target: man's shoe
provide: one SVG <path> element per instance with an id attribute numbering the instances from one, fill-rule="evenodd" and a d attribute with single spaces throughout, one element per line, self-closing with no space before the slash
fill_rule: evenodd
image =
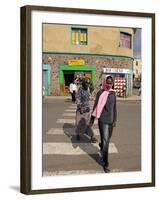
<path id="1" fill-rule="evenodd" d="M 110 169 L 106 166 L 103 167 L 105 173 L 109 173 L 110 171 Z"/>

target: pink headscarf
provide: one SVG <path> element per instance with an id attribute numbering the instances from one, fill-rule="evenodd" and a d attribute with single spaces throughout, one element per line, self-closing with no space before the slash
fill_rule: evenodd
<path id="1" fill-rule="evenodd" d="M 98 101 L 97 105 L 92 113 L 92 115 L 98 119 L 99 119 L 105 105 L 107 101 L 108 96 L 111 91 L 112 91 L 116 92 L 112 89 L 109 89 L 108 91 L 106 82 L 107 78 L 103 81 L 102 85 L 102 89 L 104 90 L 100 96 Z"/>
<path id="2" fill-rule="evenodd" d="M 102 89 L 106 91 L 107 89 L 106 85 L 107 87 L 106 82 L 106 81 L 105 79 L 102 83 Z"/>
<path id="3" fill-rule="evenodd" d="M 109 89 L 107 87 L 107 79 L 112 79 L 113 83 L 114 82 L 112 76 L 110 75 L 106 75 L 106 76 L 102 83 L 102 88 L 100 89 L 107 90 L 108 92 Z"/>

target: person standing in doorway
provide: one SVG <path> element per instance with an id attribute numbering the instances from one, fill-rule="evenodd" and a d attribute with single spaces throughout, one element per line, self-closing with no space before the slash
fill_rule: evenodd
<path id="1" fill-rule="evenodd" d="M 96 117 L 98 120 L 98 124 L 100 135 L 101 141 L 99 144 L 101 152 L 102 158 L 102 162 L 103 168 L 105 173 L 107 173 L 111 170 L 109 170 L 108 153 L 110 139 L 112 135 L 113 129 L 116 125 L 117 116 L 116 101 L 116 96 L 115 91 L 111 88 L 113 88 L 114 82 L 113 78 L 110 76 L 108 76 L 103 82 L 102 89 L 97 93 L 93 108 L 93 110 L 90 121 L 89 125 L 92 127 L 95 119 Z"/>
<path id="2" fill-rule="evenodd" d="M 74 82 L 70 84 L 69 89 L 70 93 L 72 97 L 72 102 L 74 102 L 75 104 L 76 99 L 75 95 L 76 97 L 77 88 L 77 84 L 76 86 L 75 81 L 72 81 Z"/>
<path id="3" fill-rule="evenodd" d="M 90 137 L 90 141 L 94 143 L 97 141 L 94 137 L 93 131 L 90 131 L 89 125 L 90 115 L 90 111 L 89 98 L 90 94 L 88 90 L 89 85 L 90 83 L 89 79 L 83 79 L 82 82 L 82 86 L 78 89 L 76 97 L 77 108 L 76 113 L 76 120 L 75 127 L 76 139 L 79 140 L 80 140 L 81 133 L 82 134 L 88 134 Z"/>

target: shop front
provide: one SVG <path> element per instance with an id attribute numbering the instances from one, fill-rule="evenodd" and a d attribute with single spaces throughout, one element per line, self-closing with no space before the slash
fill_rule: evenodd
<path id="1" fill-rule="evenodd" d="M 64 65 L 60 65 L 59 68 L 59 78 L 60 90 L 60 94 L 63 95 L 67 95 L 69 92 L 69 85 L 74 81 L 78 74 L 80 77 L 81 75 L 85 75 L 85 77 L 89 78 L 92 82 L 93 84 L 94 82 L 94 66 L 79 65 L 75 65 L 78 63 L 73 62 L 74 64 Z"/>
<path id="2" fill-rule="evenodd" d="M 103 74 L 106 75 L 111 75 L 113 77 L 114 81 L 114 90 L 115 90 L 118 97 L 125 97 L 130 96 L 132 95 L 133 81 L 133 70 L 129 69 L 115 68 L 103 68 Z"/>

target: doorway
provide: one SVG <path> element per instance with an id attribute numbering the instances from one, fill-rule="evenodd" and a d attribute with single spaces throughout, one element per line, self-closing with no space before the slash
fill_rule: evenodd
<path id="1" fill-rule="evenodd" d="M 69 93 L 69 87 L 70 83 L 73 83 L 74 79 L 74 72 L 68 71 L 64 71 L 64 83 L 65 87 L 64 88 L 64 92 L 65 94 Z"/>
<path id="2" fill-rule="evenodd" d="M 67 95 L 69 91 L 69 86 L 71 82 L 73 82 L 77 74 L 85 74 L 86 77 L 91 79 L 91 80 L 94 84 L 94 66 L 74 66 L 64 65 L 60 65 L 59 76 L 60 92 L 61 95 Z"/>

